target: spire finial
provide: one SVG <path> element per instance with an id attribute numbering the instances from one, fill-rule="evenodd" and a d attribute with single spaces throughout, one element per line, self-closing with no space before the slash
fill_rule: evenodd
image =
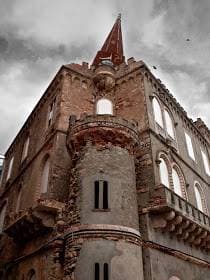
<path id="1" fill-rule="evenodd" d="M 101 49 L 97 54 L 92 64 L 96 66 L 100 64 L 102 60 L 106 59 L 110 60 L 113 64 L 114 65 L 118 65 L 124 62 L 125 60 L 123 53 L 122 33 L 121 30 L 121 13 L 119 13 L 117 18 L 112 28 L 112 29 L 104 43 Z"/>

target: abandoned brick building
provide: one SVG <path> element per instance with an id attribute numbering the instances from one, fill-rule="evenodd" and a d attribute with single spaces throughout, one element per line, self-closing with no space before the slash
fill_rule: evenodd
<path id="1" fill-rule="evenodd" d="M 102 48 L 96 55 L 91 66 L 86 63 L 78 64 L 69 64 L 62 66 L 5 154 L 5 158 L 0 193 L 0 267 L 1 279 L 24 280 L 34 279 L 49 280 L 210 280 L 210 275 L 210 169 L 209 165 L 210 143 L 210 132 L 201 119 L 193 122 L 176 100 L 159 80 L 155 78 L 144 62 L 131 58 L 124 62 L 120 17 L 118 17 Z"/>

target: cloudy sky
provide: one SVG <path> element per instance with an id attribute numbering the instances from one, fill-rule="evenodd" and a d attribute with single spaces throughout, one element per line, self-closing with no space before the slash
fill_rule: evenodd
<path id="1" fill-rule="evenodd" d="M 72 62 L 91 61 L 110 30 L 119 12 L 122 12 L 122 24 L 125 54 L 127 58 L 133 56 L 144 61 L 158 78 L 164 83 L 188 112 L 189 116 L 195 119 L 200 115 L 210 128 L 210 26 L 209 22 L 210 14 L 210 0 L 204 0 L 104 0 L 20 0 L 0 0 L 0 109 L 1 113 L 0 128 L 0 153 L 4 153 L 19 130 L 51 80 L 61 65 Z M 158 70 L 151 69 L 154 64 Z"/>

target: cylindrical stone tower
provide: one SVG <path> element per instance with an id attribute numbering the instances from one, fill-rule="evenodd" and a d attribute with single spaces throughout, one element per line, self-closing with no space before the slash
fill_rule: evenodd
<path id="1" fill-rule="evenodd" d="M 136 125 L 119 117 L 110 115 L 96 115 L 92 116 L 86 116 L 82 119 L 77 120 L 73 115 L 70 119 L 70 125 L 67 140 L 67 144 L 70 154 L 73 159 L 72 175 L 67 212 L 69 229 L 66 235 L 65 266 L 65 279 L 78 280 L 143 280 L 143 274 L 141 245 L 141 239 L 139 231 L 139 227 L 136 192 L 135 163 L 135 150 L 139 140 Z"/>

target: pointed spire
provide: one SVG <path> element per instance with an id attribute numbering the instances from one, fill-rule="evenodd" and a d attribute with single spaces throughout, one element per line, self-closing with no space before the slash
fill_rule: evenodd
<path id="1" fill-rule="evenodd" d="M 123 54 L 122 31 L 121 33 L 121 14 L 119 14 L 115 23 L 112 29 L 104 43 L 100 51 L 98 51 L 96 56 L 93 62 L 93 65 L 98 65 L 101 61 L 106 59 L 111 61 L 114 65 L 118 65 L 124 62 L 125 58 Z"/>

